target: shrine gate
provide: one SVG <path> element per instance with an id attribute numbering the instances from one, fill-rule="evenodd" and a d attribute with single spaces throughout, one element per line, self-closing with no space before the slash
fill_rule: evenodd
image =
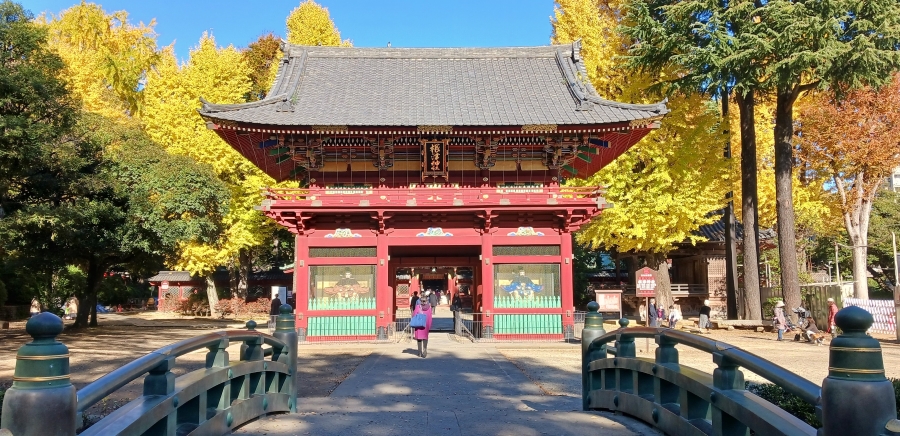
<path id="1" fill-rule="evenodd" d="M 664 103 L 647 105 L 625 104 L 601 99 L 590 85 L 577 44 L 519 48 L 452 48 L 428 49 L 312 47 L 285 45 L 277 79 L 267 97 L 257 102 L 229 105 L 204 102 L 199 114 L 230 145 L 278 182 L 298 180 L 300 188 L 267 187 L 260 210 L 296 235 L 295 275 L 296 325 L 304 340 L 386 337 L 395 320 L 409 315 L 409 295 L 427 286 L 460 295 L 481 320 L 481 336 L 503 338 L 503 324 L 514 314 L 523 335 L 551 320 L 561 339 L 574 326 L 572 234 L 605 207 L 600 187 L 563 187 L 566 177 L 588 177 L 618 157 L 658 125 L 668 110 Z"/>

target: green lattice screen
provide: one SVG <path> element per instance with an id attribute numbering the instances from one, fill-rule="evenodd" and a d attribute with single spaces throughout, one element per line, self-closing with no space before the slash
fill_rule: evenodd
<path id="1" fill-rule="evenodd" d="M 560 247 L 553 245 L 520 245 L 518 246 L 493 246 L 493 256 L 560 256 Z"/>
<path id="2" fill-rule="evenodd" d="M 309 252 L 310 258 L 323 258 L 346 257 L 377 257 L 376 247 L 311 247 Z"/>

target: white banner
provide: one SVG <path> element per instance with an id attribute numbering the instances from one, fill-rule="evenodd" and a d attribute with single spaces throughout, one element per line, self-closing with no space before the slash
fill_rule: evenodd
<path id="1" fill-rule="evenodd" d="M 857 306 L 867 311 L 873 315 L 875 322 L 869 330 L 869 333 L 895 334 L 896 316 L 894 300 L 872 300 L 852 298 L 845 298 L 843 301 L 844 306 Z"/>

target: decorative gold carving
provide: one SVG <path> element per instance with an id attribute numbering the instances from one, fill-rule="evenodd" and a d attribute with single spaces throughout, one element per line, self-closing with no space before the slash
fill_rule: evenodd
<path id="1" fill-rule="evenodd" d="M 314 132 L 346 132 L 349 130 L 347 125 L 313 125 L 310 129 Z"/>
<path id="2" fill-rule="evenodd" d="M 576 147 L 572 144 L 566 144 L 556 145 L 548 143 L 543 149 L 542 163 L 547 166 L 548 169 L 559 169 L 567 165 L 573 161 L 576 155 Z"/>
<path id="3" fill-rule="evenodd" d="M 300 145 L 293 145 L 292 148 L 293 153 L 291 158 L 300 166 L 309 170 L 317 170 L 322 167 L 323 161 L 322 157 L 323 153 L 323 145 L 321 139 L 315 139 L 307 143 L 300 141 Z"/>
<path id="4" fill-rule="evenodd" d="M 496 165 L 496 156 L 499 145 L 499 141 L 494 141 L 489 138 L 484 140 L 480 140 L 476 142 L 475 164 L 479 169 L 488 170 Z"/>
<path id="5" fill-rule="evenodd" d="M 521 130 L 524 132 L 553 132 L 557 131 L 557 124 L 527 124 L 523 125 Z"/>
<path id="6" fill-rule="evenodd" d="M 641 128 L 646 127 L 656 122 L 661 120 L 664 116 L 660 115 L 659 116 L 655 116 L 643 119 L 629 121 L 629 127 Z"/>
<path id="7" fill-rule="evenodd" d="M 450 126 L 444 125 L 445 126 L 435 125 L 425 125 L 417 127 L 418 132 L 423 133 L 447 133 L 452 132 L 454 126 Z"/>
<path id="8" fill-rule="evenodd" d="M 374 156 L 373 165 L 380 170 L 386 170 L 394 166 L 394 149 L 392 141 L 385 140 L 383 144 L 378 144 L 377 142 L 371 146 L 371 151 Z"/>

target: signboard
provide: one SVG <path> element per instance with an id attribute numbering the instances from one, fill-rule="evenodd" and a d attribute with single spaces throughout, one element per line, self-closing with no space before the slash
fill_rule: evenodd
<path id="1" fill-rule="evenodd" d="M 617 312 L 621 314 L 621 298 L 622 290 L 617 290 L 604 289 L 600 290 L 595 290 L 596 301 L 599 305 L 599 312 Z"/>
<path id="2" fill-rule="evenodd" d="M 655 277 L 652 270 L 646 267 L 637 272 L 636 289 L 636 297 L 655 297 L 655 292 L 656 286 Z"/>
<path id="3" fill-rule="evenodd" d="M 449 176 L 448 159 L 449 140 L 436 140 L 430 141 L 424 140 L 420 140 L 422 148 L 422 177 L 423 181 L 428 177 L 442 177 L 445 179 Z"/>

